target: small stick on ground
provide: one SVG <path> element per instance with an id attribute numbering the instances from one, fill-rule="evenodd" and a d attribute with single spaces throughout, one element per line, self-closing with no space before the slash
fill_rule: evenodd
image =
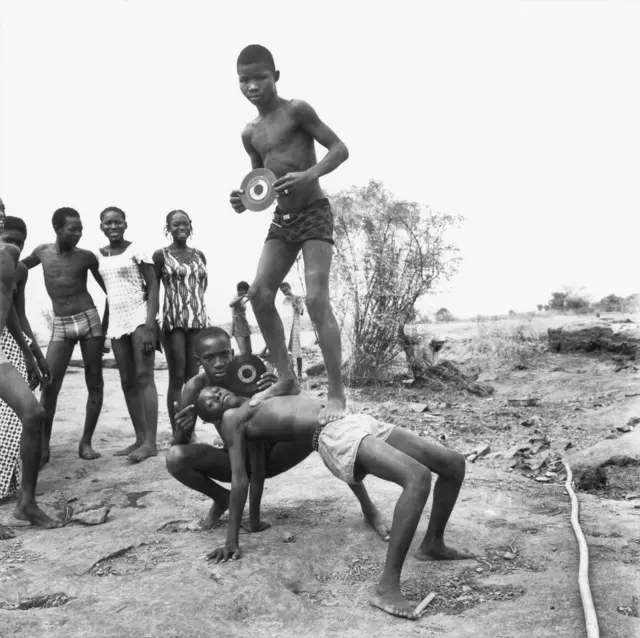
<path id="1" fill-rule="evenodd" d="M 414 615 L 419 617 L 434 598 L 435 598 L 436 594 L 435 592 L 430 592 L 418 605 L 414 611 Z"/>

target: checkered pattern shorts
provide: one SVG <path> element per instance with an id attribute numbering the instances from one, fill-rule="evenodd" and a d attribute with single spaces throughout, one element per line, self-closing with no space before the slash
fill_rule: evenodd
<path id="1" fill-rule="evenodd" d="M 311 203 L 297 212 L 285 214 L 277 207 L 274 212 L 274 216 L 266 240 L 278 239 L 287 243 L 301 245 L 310 240 L 319 240 L 333 244 L 333 234 L 334 226 L 332 210 L 328 199 L 324 198 Z"/>
<path id="2" fill-rule="evenodd" d="M 0 400 L 0 501 L 13 496 L 20 484 L 21 467 L 20 458 L 20 441 L 22 433 L 22 424 L 14 412 L 4 401 Z M 0 346 L 10 364 L 14 366 L 26 381 L 27 377 L 26 367 L 21 349 L 5 328 L 0 337 Z"/>

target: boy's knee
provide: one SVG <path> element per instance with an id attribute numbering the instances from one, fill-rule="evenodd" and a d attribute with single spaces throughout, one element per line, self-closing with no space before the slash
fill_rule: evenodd
<path id="1" fill-rule="evenodd" d="M 27 407 L 23 414 L 22 422 L 25 429 L 29 430 L 34 428 L 37 429 L 41 429 L 45 419 L 45 410 L 39 403 L 35 402 Z"/>
<path id="2" fill-rule="evenodd" d="M 413 488 L 422 493 L 428 494 L 431 488 L 432 475 L 430 470 L 426 467 L 422 466 L 421 467 L 412 472 L 410 482 Z"/>
<path id="3" fill-rule="evenodd" d="M 135 386 L 139 389 L 143 389 L 148 387 L 153 384 L 154 379 L 154 375 L 152 371 L 143 370 L 137 373 L 135 379 Z"/>
<path id="4" fill-rule="evenodd" d="M 315 293 L 306 295 L 306 304 L 309 315 L 312 321 L 316 322 L 325 318 L 329 312 L 331 307 L 328 294 L 320 293 Z"/>
<path id="5" fill-rule="evenodd" d="M 102 378 L 95 378 L 93 379 L 88 379 L 86 384 L 88 392 L 92 394 L 102 394 L 104 389 L 104 383 Z"/>
<path id="6" fill-rule="evenodd" d="M 248 297 L 252 305 L 252 306 L 261 307 L 275 304 L 276 291 L 271 290 L 262 285 L 253 283 L 249 288 Z"/>
<path id="7" fill-rule="evenodd" d="M 184 469 L 185 465 L 185 455 L 182 446 L 174 445 L 176 446 L 171 447 L 166 456 L 166 467 L 169 473 L 173 475 L 178 472 Z"/>
<path id="8" fill-rule="evenodd" d="M 450 463 L 451 473 L 451 477 L 461 483 L 463 482 L 466 472 L 466 462 L 465 458 L 461 453 L 457 452 L 452 452 L 452 457 Z"/>

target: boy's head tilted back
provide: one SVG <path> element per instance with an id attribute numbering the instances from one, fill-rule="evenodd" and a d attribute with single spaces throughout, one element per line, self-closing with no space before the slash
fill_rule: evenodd
<path id="1" fill-rule="evenodd" d="M 58 209 L 53 213 L 52 220 L 52 225 L 56 233 L 59 243 L 71 247 L 76 246 L 82 236 L 82 225 L 80 215 L 75 209 L 68 207 L 63 207 Z"/>
<path id="2" fill-rule="evenodd" d="M 4 219 L 4 226 L 0 238 L 0 242 L 15 245 L 21 252 L 24 247 L 27 236 L 27 228 L 25 222 L 20 218 L 12 216 L 6 216 Z"/>
<path id="3" fill-rule="evenodd" d="M 198 334 L 195 343 L 195 352 L 196 359 L 202 366 L 209 381 L 214 382 L 219 382 L 224 379 L 229 364 L 233 357 L 233 353 L 230 336 L 224 329 L 213 326 L 202 329 Z"/>

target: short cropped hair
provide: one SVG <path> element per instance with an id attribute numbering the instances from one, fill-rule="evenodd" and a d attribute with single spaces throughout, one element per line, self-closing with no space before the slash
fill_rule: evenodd
<path id="1" fill-rule="evenodd" d="M 23 234 L 26 239 L 27 235 L 27 228 L 25 222 L 21 218 L 13 216 L 6 216 L 4 219 L 4 231 L 11 231 L 9 230 L 17 231 Z"/>
<path id="2" fill-rule="evenodd" d="M 200 330 L 196 337 L 195 344 L 196 351 L 200 347 L 201 343 L 206 339 L 211 338 L 226 338 L 231 344 L 231 338 L 229 334 L 223 329 L 219 327 L 215 326 L 210 326 Z"/>
<path id="3" fill-rule="evenodd" d="M 69 218 L 74 218 L 79 219 L 80 215 L 77 210 L 69 207 L 63 207 L 58 209 L 53 213 L 52 220 L 53 229 L 57 230 L 63 227 Z"/>
<path id="4" fill-rule="evenodd" d="M 245 281 L 239 281 L 237 285 L 237 290 L 248 290 L 250 287 L 250 285 Z"/>
<path id="5" fill-rule="evenodd" d="M 276 70 L 274 59 L 270 51 L 264 46 L 256 44 L 252 44 L 244 48 L 239 55 L 237 61 L 237 66 L 251 64 L 261 63 L 268 67 L 270 71 L 275 72 Z"/>
<path id="6" fill-rule="evenodd" d="M 100 214 L 100 218 L 101 222 L 103 220 L 105 215 L 110 212 L 115 212 L 121 215 L 124 221 L 125 220 L 126 222 L 126 215 L 124 211 L 123 210 L 119 208 L 114 206 L 112 206 L 105 208 Z"/>

